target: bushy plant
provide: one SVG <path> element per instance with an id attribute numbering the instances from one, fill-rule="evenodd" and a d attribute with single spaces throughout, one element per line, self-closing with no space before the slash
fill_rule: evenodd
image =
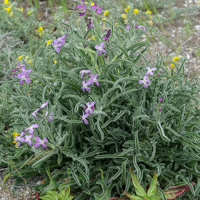
<path id="1" fill-rule="evenodd" d="M 47 182 L 37 187 L 36 190 L 42 190 L 42 196 L 49 190 L 65 188 L 69 186 L 75 195 L 75 199 L 89 199 L 104 200 L 118 196 L 125 197 L 123 190 L 131 194 L 135 192 L 131 185 L 131 176 L 128 169 L 132 167 L 136 173 L 140 183 L 144 187 L 148 185 L 155 170 L 158 176 L 158 191 L 171 186 L 187 184 L 192 189 L 183 195 L 191 199 L 199 196 L 199 187 L 192 186 L 191 182 L 199 183 L 199 117 L 199 83 L 194 79 L 190 81 L 184 78 L 184 65 L 185 59 L 181 59 L 181 64 L 174 63 L 175 67 L 170 73 L 163 66 L 163 62 L 158 53 L 153 63 L 149 63 L 144 54 L 150 44 L 146 42 L 138 42 L 139 38 L 146 30 L 138 24 L 129 23 L 127 27 L 119 21 L 117 27 L 112 19 L 104 20 L 102 24 L 96 16 L 101 9 L 99 5 L 92 5 L 92 17 L 85 18 L 85 5 L 82 1 L 80 5 L 80 17 L 76 24 L 76 14 L 71 15 L 69 23 L 62 22 L 67 27 L 62 37 L 56 38 L 51 45 L 40 47 L 34 57 L 32 67 L 23 59 L 13 80 L 17 80 L 10 88 L 19 106 L 10 114 L 15 121 L 10 125 L 21 134 L 15 137 L 19 148 L 7 155 L 2 152 L 3 159 L 0 164 L 8 164 L 9 168 L 5 172 L 13 175 L 16 179 L 16 185 L 22 177 L 26 180 L 38 174 L 46 174 L 45 168 L 48 164 L 52 177 L 51 183 Z M 166 199 L 165 193 L 161 196 Z M 91 5 L 86 5 L 88 10 Z"/>

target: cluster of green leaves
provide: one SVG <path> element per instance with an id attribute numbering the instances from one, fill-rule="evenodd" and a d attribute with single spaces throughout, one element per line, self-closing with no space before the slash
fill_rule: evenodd
<path id="1" fill-rule="evenodd" d="M 22 179 L 26 180 L 38 174 L 46 174 L 46 165 L 50 169 L 52 178 L 43 184 L 36 187 L 43 195 L 50 190 L 59 189 L 61 190 L 69 186 L 75 195 L 75 199 L 86 199 L 105 200 L 117 196 L 125 197 L 123 190 L 131 194 L 135 192 L 131 185 L 131 176 L 128 169 L 132 167 L 136 173 L 140 183 L 144 187 L 148 185 L 155 170 L 158 176 L 158 191 L 169 186 L 188 184 L 191 190 L 184 194 L 189 200 L 199 196 L 200 186 L 200 176 L 198 164 L 200 160 L 199 135 L 199 83 L 192 80 L 184 79 L 184 58 L 180 66 L 175 64 L 176 68 L 169 73 L 163 66 L 163 61 L 158 55 L 153 63 L 149 63 L 144 55 L 150 44 L 146 42 L 138 42 L 140 36 L 144 33 L 142 29 L 135 29 L 134 24 L 130 23 L 131 28 L 129 32 L 119 20 L 117 27 L 112 19 L 104 20 L 106 30 L 111 29 L 111 35 L 105 45 L 106 54 L 98 55 L 94 46 L 101 43 L 105 32 L 93 12 L 92 21 L 94 28 L 87 30 L 84 18 L 80 18 L 76 24 L 76 16 L 72 14 L 68 24 L 62 23 L 68 27 L 63 34 L 67 34 L 66 44 L 62 46 L 61 51 L 57 54 L 52 46 L 41 46 L 33 57 L 33 64 L 30 76 L 32 84 L 19 85 L 18 81 L 13 80 L 10 86 L 10 90 L 18 106 L 10 113 L 14 122 L 9 125 L 19 132 L 34 124 L 39 124 L 39 128 L 33 133 L 49 140 L 48 149 L 30 147 L 27 143 L 23 143 L 18 150 L 5 144 L 5 139 L 1 137 L 0 160 L 0 165 L 8 165 L 7 174 L 15 177 L 17 185 Z M 79 71 L 87 69 L 91 70 L 92 74 L 98 74 L 99 87 L 92 85 L 89 92 L 83 92 L 81 88 L 83 79 L 80 78 Z M 47 108 L 48 113 L 53 112 L 53 119 L 51 123 L 41 117 L 35 118 L 30 114 L 46 101 L 50 102 Z M 151 82 L 146 89 L 137 82 L 146 74 L 146 66 L 156 67 L 158 76 L 151 76 Z M 89 124 L 85 125 L 81 119 L 83 107 L 87 103 L 95 100 L 94 112 L 88 118 Z M 163 100 L 160 106 L 162 110 L 160 112 L 157 105 L 161 96 Z M 22 59 L 27 68 L 31 67 Z M 195 182 L 194 188 L 190 182 Z M 165 193 L 161 195 L 166 199 Z M 95 36 L 95 42 L 91 37 Z M 56 59 L 57 63 L 52 62 Z"/>

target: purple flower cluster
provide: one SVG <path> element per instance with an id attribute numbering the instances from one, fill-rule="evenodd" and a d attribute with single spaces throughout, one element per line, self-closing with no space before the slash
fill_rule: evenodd
<path id="1" fill-rule="evenodd" d="M 86 9 L 85 2 L 82 0 L 82 4 L 77 5 L 77 7 L 79 10 L 79 16 L 84 16 L 86 13 Z"/>
<path id="2" fill-rule="evenodd" d="M 154 71 L 158 70 L 154 67 L 155 68 L 150 68 L 149 66 L 145 68 L 148 70 L 146 74 L 143 78 L 143 80 L 139 80 L 139 84 L 144 84 L 144 87 L 146 88 L 149 86 L 146 84 L 150 83 L 150 79 L 148 77 L 149 75 L 153 75 L 153 71 Z"/>
<path id="3" fill-rule="evenodd" d="M 101 14 L 102 7 L 96 4 L 95 4 L 91 6 L 91 9 L 96 9 L 96 13 L 99 14 Z"/>
<path id="4" fill-rule="evenodd" d="M 14 140 L 17 141 L 17 146 L 20 146 L 20 142 L 26 142 L 31 146 L 33 143 L 33 137 L 34 129 L 38 128 L 40 126 L 37 124 L 32 124 L 31 126 L 23 130 L 19 136 L 16 136 Z M 48 142 L 47 138 L 41 139 L 37 136 L 35 138 L 36 142 L 34 143 L 34 147 L 38 147 L 38 146 L 42 145 L 43 148 L 46 148 L 47 146 L 48 145 L 44 144 Z M 48 105 L 48 101 L 46 102 L 39 107 L 41 108 L 39 108 L 32 113 L 30 114 L 33 115 L 36 119 L 37 117 L 37 115 L 35 115 L 39 112 L 38 111 L 44 108 Z M 53 113 L 51 112 L 48 120 L 49 122 L 52 121 L 53 118 L 52 117 Z M 25 137 L 23 137 L 26 131 L 30 132 L 28 133 L 30 134 L 25 135 Z M 49 115 L 48 114 L 47 110 L 45 116 Z"/>
<path id="5" fill-rule="evenodd" d="M 62 46 L 63 45 L 66 43 L 65 40 L 67 37 L 67 35 L 63 35 L 65 36 L 60 37 L 53 41 L 53 45 L 56 52 L 59 53 Z"/>
<path id="6" fill-rule="evenodd" d="M 37 120 L 37 115 L 35 114 L 37 114 L 39 110 L 43 109 L 47 104 L 48 106 L 48 101 L 46 102 L 40 106 L 41 107 L 37 109 L 33 112 L 30 114 L 33 115 Z M 48 121 L 51 122 L 53 118 L 52 119 L 53 114 L 51 111 Z M 48 113 L 46 110 L 45 116 L 49 115 L 48 114 Z"/>
<path id="7" fill-rule="evenodd" d="M 106 41 L 108 40 L 109 43 L 108 37 L 109 38 L 111 33 L 111 29 L 109 29 L 105 36 L 102 37 L 103 40 Z"/>
<path id="8" fill-rule="evenodd" d="M 33 124 L 28 128 L 27 128 L 21 132 L 22 133 L 18 136 L 16 136 L 14 140 L 17 141 L 17 146 L 20 146 L 21 145 L 20 142 L 28 143 L 31 146 L 33 143 L 32 138 L 33 140 L 33 135 L 34 129 L 39 127 L 39 125 L 37 124 Z M 34 143 L 34 147 L 38 147 L 38 146 L 42 145 L 43 148 L 46 148 L 47 146 L 48 145 L 44 144 L 48 142 L 47 138 L 45 138 L 42 140 L 37 136 L 36 135 L 35 140 L 38 142 Z M 29 131 L 30 134 L 25 135 L 25 137 L 23 137 L 26 131 Z"/>
<path id="9" fill-rule="evenodd" d="M 93 113 L 93 111 L 95 103 L 93 100 L 90 104 L 89 102 L 85 104 L 87 105 L 82 108 L 86 110 L 84 111 L 86 112 L 82 111 L 83 115 L 82 116 L 82 122 L 83 120 L 85 124 L 88 124 L 88 120 L 86 118 L 90 115 L 88 114 Z"/>
<path id="10" fill-rule="evenodd" d="M 81 88 L 84 92 L 85 90 L 88 91 L 92 88 L 88 87 L 90 85 L 93 83 L 95 83 L 97 87 L 98 85 L 99 87 L 99 82 L 97 80 L 98 75 L 96 73 L 93 77 L 93 75 L 88 73 L 91 73 L 91 71 L 89 70 L 83 70 L 78 73 L 81 75 L 81 79 L 87 75 L 84 74 L 89 74 L 90 75 L 90 79 L 88 81 L 87 79 L 87 83 L 84 79 L 84 81 L 82 81 L 83 86 Z"/>
<path id="11" fill-rule="evenodd" d="M 30 83 L 32 81 L 29 79 L 28 72 L 29 74 L 32 70 L 30 69 L 26 70 L 25 67 L 25 65 L 21 65 L 19 62 L 18 65 L 16 68 L 16 70 L 14 69 L 12 69 L 13 74 L 12 75 L 13 77 L 17 77 L 16 76 L 20 79 L 19 84 L 21 84 L 21 86 L 24 82 L 25 81 L 26 83 Z"/>
<path id="12" fill-rule="evenodd" d="M 87 29 L 93 28 L 92 24 L 92 20 L 90 18 L 86 18 L 85 20 L 87 24 L 85 25 L 89 28 Z"/>

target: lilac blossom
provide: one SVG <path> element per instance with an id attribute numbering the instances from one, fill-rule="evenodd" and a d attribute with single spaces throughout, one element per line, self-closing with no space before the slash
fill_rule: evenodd
<path id="1" fill-rule="evenodd" d="M 29 73 L 33 71 L 30 69 L 26 70 L 25 67 L 25 65 L 22 65 L 21 68 L 22 72 L 24 72 Z"/>
<path id="2" fill-rule="evenodd" d="M 20 136 L 16 136 L 14 140 L 17 141 L 17 146 L 20 146 L 20 142 L 24 142 L 25 139 L 22 137 L 24 134 L 24 132 L 21 132 Z"/>
<path id="3" fill-rule="evenodd" d="M 136 29 L 141 28 L 143 29 L 143 32 L 145 32 L 145 27 L 144 27 L 140 25 L 135 25 L 135 27 Z"/>
<path id="4" fill-rule="evenodd" d="M 99 82 L 97 80 L 98 75 L 96 73 L 94 76 L 91 74 L 90 73 L 91 80 L 90 78 L 91 83 L 96 83 L 96 86 L 99 86 Z"/>
<path id="5" fill-rule="evenodd" d="M 31 113 L 31 115 L 32 115 L 37 119 L 36 113 L 41 109 L 39 107 L 38 109 Z"/>
<path id="6" fill-rule="evenodd" d="M 130 27 L 127 23 L 126 25 L 126 28 L 129 32 L 130 28 Z"/>
<path id="7" fill-rule="evenodd" d="M 48 106 L 48 101 L 46 102 L 45 103 L 41 105 L 40 109 L 43 109 L 47 104 Z"/>
<path id="8" fill-rule="evenodd" d="M 81 80 L 86 72 L 86 74 L 87 74 L 91 72 L 90 70 L 83 70 L 78 73 L 81 75 Z"/>
<path id="9" fill-rule="evenodd" d="M 22 72 L 22 73 L 17 74 L 17 77 L 21 79 L 19 82 L 20 85 L 21 83 L 21 86 L 24 82 L 25 80 L 26 83 L 30 83 L 31 81 L 29 78 L 29 77 L 26 72 Z"/>
<path id="10" fill-rule="evenodd" d="M 103 42 L 99 45 L 101 46 L 95 45 L 95 49 L 99 50 L 98 51 L 98 55 L 101 55 L 101 51 L 105 53 L 107 52 L 103 49 L 103 48 L 105 44 Z"/>
<path id="11" fill-rule="evenodd" d="M 25 131 L 29 130 L 29 133 L 32 134 L 33 134 L 34 130 L 34 128 L 38 128 L 40 126 L 38 124 L 34 124 L 28 128 L 25 129 Z"/>
<path id="12" fill-rule="evenodd" d="M 148 70 L 146 74 L 146 76 L 151 75 L 153 75 L 153 72 L 151 71 L 156 71 L 158 69 L 156 68 L 155 67 L 151 69 L 149 66 L 145 68 Z"/>
<path id="13" fill-rule="evenodd" d="M 63 45 L 65 44 L 65 40 L 67 37 L 67 35 L 63 35 L 65 36 L 60 37 L 53 41 L 53 45 L 58 45 L 59 43 Z"/>
<path id="14" fill-rule="evenodd" d="M 99 14 L 101 14 L 102 7 L 96 4 L 95 3 L 92 7 L 91 5 L 91 9 L 96 9 L 96 13 Z"/>
<path id="15" fill-rule="evenodd" d="M 77 6 L 78 9 L 83 8 L 81 9 L 86 10 L 85 2 L 82 0 L 83 3 L 78 5 Z"/>
<path id="16" fill-rule="evenodd" d="M 87 104 L 86 102 L 87 109 L 85 110 L 86 114 L 89 113 L 93 113 L 93 111 L 95 103 L 93 100 L 90 105 L 89 101 Z"/>
<path id="17" fill-rule="evenodd" d="M 148 79 L 148 76 L 144 76 L 143 79 L 144 80 L 139 80 L 139 84 L 144 84 L 144 87 L 147 88 L 149 86 L 146 84 L 150 82 L 150 79 Z"/>
<path id="18" fill-rule="evenodd" d="M 89 115 L 89 113 L 86 113 L 85 115 L 84 111 L 82 111 L 83 115 L 82 118 L 82 122 L 83 120 L 85 124 L 88 124 L 88 120 L 86 119 Z"/>
<path id="19" fill-rule="evenodd" d="M 106 35 L 101 38 L 105 41 L 107 41 L 110 36 L 111 32 L 111 29 L 109 29 Z"/>
<path id="20" fill-rule="evenodd" d="M 161 98 L 160 97 L 159 102 L 162 102 L 163 100 L 163 98 Z"/>
<path id="21" fill-rule="evenodd" d="M 32 143 L 31 139 L 33 136 L 31 133 L 30 135 L 26 135 L 25 138 L 24 142 L 26 142 L 30 145 L 32 145 Z"/>
<path id="22" fill-rule="evenodd" d="M 92 88 L 88 87 L 91 83 L 91 81 L 89 79 L 86 84 L 85 81 L 82 82 L 83 86 L 81 88 L 84 92 L 85 90 L 88 91 Z"/>
<path id="23" fill-rule="evenodd" d="M 54 45 L 55 50 L 58 54 L 59 53 L 62 46 L 61 42 L 60 44 L 58 44 Z"/>
<path id="24" fill-rule="evenodd" d="M 42 140 L 37 136 L 34 138 L 39 142 L 34 143 L 34 147 L 38 147 L 38 146 L 42 145 L 43 148 L 47 148 L 47 146 L 48 145 L 44 144 L 48 142 L 47 138 L 45 138 Z"/>
<path id="25" fill-rule="evenodd" d="M 51 122 L 53 118 L 52 119 L 53 113 L 51 111 L 48 121 Z M 48 114 L 47 110 L 45 116 L 49 115 Z"/>

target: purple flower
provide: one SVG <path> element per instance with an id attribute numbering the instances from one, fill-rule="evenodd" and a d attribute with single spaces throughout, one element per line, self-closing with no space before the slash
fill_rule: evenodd
<path id="1" fill-rule="evenodd" d="M 144 87 L 147 88 L 149 86 L 146 84 L 150 82 L 150 79 L 148 79 L 148 76 L 144 76 L 143 79 L 144 80 L 139 80 L 139 84 L 144 84 Z"/>
<path id="2" fill-rule="evenodd" d="M 130 28 L 130 27 L 127 23 L 126 25 L 126 28 L 129 32 Z"/>
<path id="3" fill-rule="evenodd" d="M 34 138 L 39 142 L 34 143 L 34 147 L 38 147 L 38 146 L 42 145 L 43 148 L 47 148 L 47 145 L 43 143 L 47 143 L 48 142 L 47 138 L 45 138 L 42 140 L 37 136 Z"/>
<path id="4" fill-rule="evenodd" d="M 22 65 L 21 68 L 22 72 L 30 73 L 32 70 L 31 69 L 25 70 L 25 65 Z"/>
<path id="5" fill-rule="evenodd" d="M 83 77 L 85 73 L 87 74 L 91 72 L 90 70 L 83 70 L 78 73 L 81 75 L 81 79 Z"/>
<path id="6" fill-rule="evenodd" d="M 12 76 L 15 77 L 15 75 L 16 74 L 12 73 Z"/>
<path id="7" fill-rule="evenodd" d="M 29 130 L 29 132 L 31 135 L 34 131 L 34 128 L 38 128 L 40 126 L 38 124 L 34 124 L 28 128 L 24 129 L 26 130 L 24 131 Z"/>
<path id="8" fill-rule="evenodd" d="M 146 74 L 146 76 L 151 75 L 153 75 L 153 72 L 151 71 L 156 71 L 158 69 L 156 68 L 155 67 L 151 69 L 149 66 L 145 68 L 148 70 Z"/>
<path id="9" fill-rule="evenodd" d="M 82 0 L 83 3 L 78 5 L 77 6 L 78 9 L 80 10 L 79 15 L 80 16 L 84 16 L 86 13 L 86 9 L 85 2 Z"/>
<path id="10" fill-rule="evenodd" d="M 96 9 L 96 13 L 99 14 L 101 13 L 102 7 L 96 4 L 95 3 L 92 7 L 91 5 L 91 9 Z"/>
<path id="11" fill-rule="evenodd" d="M 85 2 L 82 0 L 83 3 L 78 5 L 77 6 L 78 9 L 81 9 L 86 10 Z"/>
<path id="12" fill-rule="evenodd" d="M 99 50 L 98 51 L 98 55 L 101 55 L 101 51 L 105 53 L 107 52 L 103 49 L 103 48 L 105 44 L 103 42 L 99 45 L 101 46 L 95 45 L 95 49 Z"/>
<path id="13" fill-rule="evenodd" d="M 79 16 L 83 16 L 87 13 L 85 12 L 81 12 L 80 11 Z"/>
<path id="14" fill-rule="evenodd" d="M 62 45 L 61 43 L 54 45 L 55 50 L 58 54 L 59 53 Z"/>
<path id="15" fill-rule="evenodd" d="M 159 108 L 159 112 L 160 111 L 163 109 Z"/>
<path id="16" fill-rule="evenodd" d="M 20 85 L 21 83 L 21 86 L 24 82 L 25 80 L 26 83 L 30 83 L 31 81 L 29 78 L 29 77 L 26 72 L 22 72 L 22 73 L 17 74 L 17 77 L 21 79 L 19 82 Z"/>
<path id="17" fill-rule="evenodd" d="M 31 113 L 31 115 L 32 115 L 37 119 L 36 113 L 40 110 L 39 107 L 38 109 Z"/>
<path id="18" fill-rule="evenodd" d="M 135 27 L 136 29 L 141 28 L 143 28 L 144 33 L 145 31 L 145 27 L 144 27 L 140 25 L 139 26 L 135 25 Z"/>
<path id="19" fill-rule="evenodd" d="M 160 97 L 159 102 L 162 102 L 163 100 L 163 98 L 161 98 Z"/>
<path id="20" fill-rule="evenodd" d="M 99 86 L 99 82 L 97 80 L 98 75 L 96 73 L 94 76 L 91 74 L 90 73 L 91 80 L 90 78 L 91 83 L 96 83 L 96 86 Z"/>
<path id="21" fill-rule="evenodd" d="M 90 105 L 89 101 L 87 104 L 86 102 L 87 109 L 85 110 L 86 114 L 89 113 L 93 113 L 93 111 L 95 103 L 93 100 Z"/>
<path id="22" fill-rule="evenodd" d="M 86 84 L 85 81 L 82 82 L 83 86 L 81 88 L 84 92 L 85 90 L 88 91 L 92 88 L 88 87 L 89 84 L 90 86 L 91 82 L 89 79 Z"/>
<path id="23" fill-rule="evenodd" d="M 30 145 L 32 145 L 32 143 L 31 139 L 33 136 L 31 133 L 30 135 L 26 135 L 25 138 L 24 142 L 26 142 Z"/>
<path id="24" fill-rule="evenodd" d="M 20 142 L 24 142 L 25 139 L 22 137 L 24 134 L 24 132 L 21 132 L 20 136 L 16 136 L 14 140 L 17 141 L 18 141 L 17 144 L 17 146 L 20 146 Z"/>
<path id="25" fill-rule="evenodd" d="M 53 113 L 51 111 L 48 121 L 51 122 L 53 118 L 52 119 Z M 48 114 L 47 110 L 45 116 L 49 115 Z"/>
<path id="26" fill-rule="evenodd" d="M 105 41 L 109 39 L 107 38 L 109 38 L 111 33 L 111 29 L 109 29 L 106 35 L 101 38 Z"/>
<path id="27" fill-rule="evenodd" d="M 64 45 L 65 44 L 65 40 L 67 37 L 67 35 L 63 35 L 65 36 L 60 37 L 53 41 L 53 45 L 56 45 L 60 43 L 60 44 Z"/>
<path id="28" fill-rule="evenodd" d="M 84 111 L 82 111 L 83 115 L 82 118 L 82 122 L 83 120 L 85 124 L 88 124 L 88 120 L 86 119 L 89 115 L 89 113 L 86 113 L 85 115 Z"/>
<path id="29" fill-rule="evenodd" d="M 46 102 L 45 103 L 41 105 L 40 109 L 43 109 L 47 104 L 48 106 L 48 101 Z"/>
<path id="30" fill-rule="evenodd" d="M 88 28 L 89 29 L 94 27 L 90 24 L 92 24 L 92 20 L 87 18 L 86 19 L 86 23 L 88 21 L 87 25 L 86 25 Z"/>
<path id="31" fill-rule="evenodd" d="M 158 76 L 159 76 L 159 74 L 155 75 Z"/>
<path id="32" fill-rule="evenodd" d="M 17 67 L 16 68 L 18 72 L 20 68 L 24 67 L 25 69 L 25 65 L 21 65 L 19 62 Z"/>

